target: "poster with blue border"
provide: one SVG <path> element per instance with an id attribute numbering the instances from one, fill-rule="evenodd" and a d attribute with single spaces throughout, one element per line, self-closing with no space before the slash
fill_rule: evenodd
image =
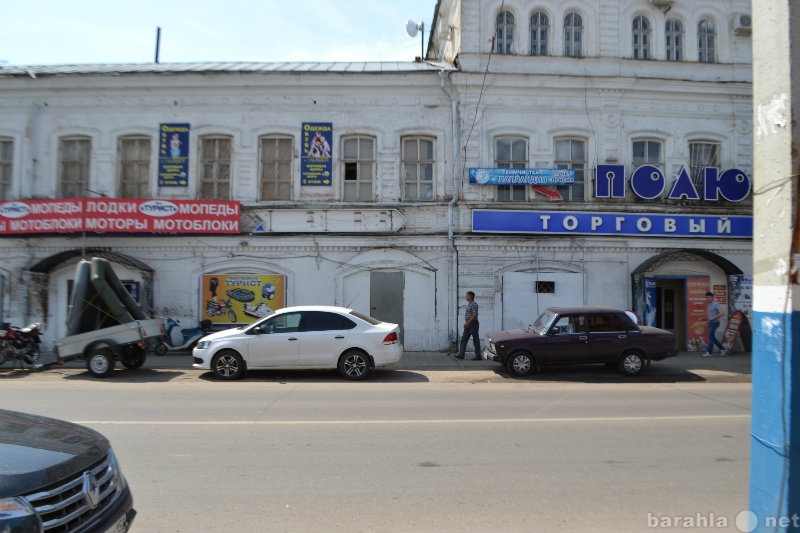
<path id="1" fill-rule="evenodd" d="M 301 168 L 301 186 L 332 186 L 332 123 L 315 123 L 307 122 L 302 124 L 302 145 Z"/>
<path id="2" fill-rule="evenodd" d="M 190 123 L 162 123 L 160 126 L 158 187 L 187 187 L 189 183 L 189 144 Z"/>

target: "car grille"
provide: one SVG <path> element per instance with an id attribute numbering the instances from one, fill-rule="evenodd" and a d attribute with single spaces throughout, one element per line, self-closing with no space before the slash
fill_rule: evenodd
<path id="1" fill-rule="evenodd" d="M 39 515 L 43 523 L 44 531 L 48 533 L 64 533 L 80 530 L 81 526 L 112 504 L 114 497 L 122 481 L 114 456 L 110 454 L 87 470 L 70 478 L 36 492 L 24 496 Z"/>

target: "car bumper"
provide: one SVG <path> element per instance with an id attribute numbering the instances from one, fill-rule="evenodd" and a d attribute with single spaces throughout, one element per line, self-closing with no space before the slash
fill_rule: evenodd
<path id="1" fill-rule="evenodd" d="M 403 347 L 398 343 L 397 345 L 393 345 L 391 349 L 382 351 L 379 356 L 373 356 L 375 368 L 381 368 L 398 363 L 402 359 L 403 353 Z"/>
<path id="2" fill-rule="evenodd" d="M 499 355 L 495 353 L 485 349 L 483 352 L 483 359 L 486 360 L 497 362 L 501 362 L 500 356 Z"/>

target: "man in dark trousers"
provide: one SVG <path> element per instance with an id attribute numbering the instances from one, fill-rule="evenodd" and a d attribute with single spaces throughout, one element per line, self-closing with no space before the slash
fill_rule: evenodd
<path id="1" fill-rule="evenodd" d="M 474 360 L 482 360 L 481 354 L 479 333 L 478 310 L 478 305 L 474 300 L 474 292 L 468 291 L 465 297 L 467 304 L 465 310 L 465 320 L 463 332 L 461 339 L 459 352 L 456 358 L 464 360 L 467 343 L 470 336 L 472 336 L 475 352 Z"/>

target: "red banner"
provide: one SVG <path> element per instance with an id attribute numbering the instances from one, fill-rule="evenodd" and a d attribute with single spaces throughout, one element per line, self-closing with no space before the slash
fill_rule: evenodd
<path id="1" fill-rule="evenodd" d="M 70 198 L 72 199 L 12 201 L 0 204 L 0 235 L 10 235 L 74 233 L 108 233 L 231 234 L 237 234 L 240 230 L 240 202 L 228 201 L 134 199 L 90 198 Z"/>

